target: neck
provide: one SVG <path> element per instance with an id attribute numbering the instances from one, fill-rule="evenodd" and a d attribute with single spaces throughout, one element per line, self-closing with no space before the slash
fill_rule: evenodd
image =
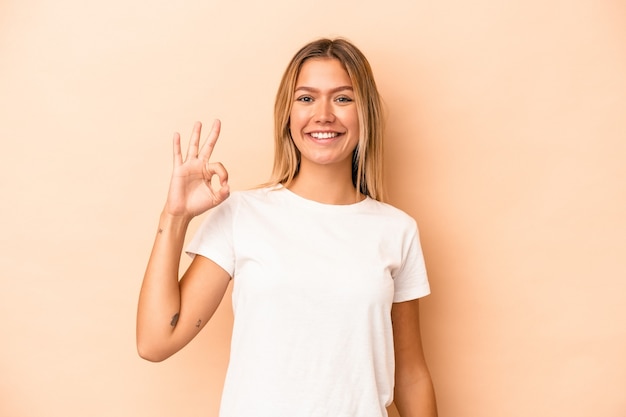
<path id="1" fill-rule="evenodd" d="M 352 181 L 352 177 L 351 166 L 333 167 L 310 164 L 302 164 L 298 174 L 288 187 L 288 189 L 304 198 L 326 204 L 341 205 L 353 204 L 364 199 L 366 196 L 357 193 Z"/>

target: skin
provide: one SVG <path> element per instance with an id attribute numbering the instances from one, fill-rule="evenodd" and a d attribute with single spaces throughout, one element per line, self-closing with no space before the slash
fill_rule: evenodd
<path id="1" fill-rule="evenodd" d="M 201 125 L 198 121 L 194 126 L 186 156 L 182 157 L 179 134 L 174 135 L 174 165 L 168 196 L 162 213 L 140 293 L 137 320 L 137 346 L 140 357 L 152 361 L 162 361 L 179 350 L 195 337 L 213 315 L 222 299 L 231 277 L 219 266 L 203 256 L 196 256 L 179 282 L 178 271 L 186 232 L 190 221 L 196 216 L 222 203 L 229 196 L 228 175 L 222 164 L 210 162 L 210 157 L 219 136 L 221 122 L 215 121 L 204 145 L 200 147 Z M 289 188 L 301 197 L 328 204 L 353 204 L 357 195 L 351 179 L 351 158 L 359 137 L 358 117 L 350 78 L 338 60 L 331 59 L 310 59 L 303 64 L 296 83 L 296 93 L 290 116 L 290 129 L 294 142 L 301 153 L 300 171 Z M 396 362 L 395 404 L 402 417 L 433 417 L 437 415 L 434 391 L 422 349 L 419 322 L 419 300 L 393 304 L 391 314 L 393 327 Z M 333 132 L 333 138 L 315 138 L 322 133 Z M 211 180 L 216 175 L 219 185 L 213 185 Z"/>
<path id="2" fill-rule="evenodd" d="M 356 194 L 352 181 L 352 154 L 358 142 L 359 134 L 358 115 L 350 78 L 340 62 L 335 59 L 308 59 L 302 66 L 296 82 L 295 97 L 290 116 L 290 131 L 294 142 L 301 154 L 300 171 L 289 187 L 292 191 L 306 198 L 328 204 L 347 204 L 354 203 Z M 338 136 L 328 139 L 317 139 L 312 135 L 331 132 Z"/>
<path id="3" fill-rule="evenodd" d="M 179 282 L 178 275 L 181 254 L 189 222 L 196 216 L 218 205 L 229 196 L 228 173 L 220 163 L 210 163 L 209 159 L 220 132 L 220 121 L 215 121 L 205 144 L 199 149 L 201 126 L 199 122 L 194 125 L 186 157 L 183 162 L 179 133 L 174 134 L 174 165 L 167 200 L 161 215 L 158 229 L 140 292 L 137 317 L 137 345 L 139 356 L 150 361 L 162 361 L 181 349 L 202 329 L 215 312 L 227 288 L 230 278 L 227 272 L 210 260 L 201 256 L 196 256 Z M 212 186 L 211 179 L 214 175 L 218 177 L 219 187 Z"/>
<path id="4" fill-rule="evenodd" d="M 437 417 L 436 399 L 431 377 L 425 359 L 422 346 L 419 319 L 419 299 L 399 303 L 394 303 L 391 311 L 394 337 L 394 349 L 396 362 L 395 375 L 394 402 L 401 417 Z"/>

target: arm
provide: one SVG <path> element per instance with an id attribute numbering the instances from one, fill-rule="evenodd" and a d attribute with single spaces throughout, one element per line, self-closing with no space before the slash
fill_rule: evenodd
<path id="1" fill-rule="evenodd" d="M 396 371 L 394 397 L 394 402 L 401 417 L 437 417 L 437 410 L 434 389 L 424 356 L 422 347 L 419 323 L 419 299 L 398 303 L 394 303 L 392 309 L 392 317 L 396 363 Z"/>
<path id="2" fill-rule="evenodd" d="M 195 124 L 186 158 L 183 163 L 178 133 L 174 137 L 174 168 L 166 205 L 161 215 L 158 230 L 146 270 L 139 297 L 137 317 L 137 347 L 140 356 L 150 361 L 161 361 L 178 351 L 194 337 L 212 316 L 223 297 L 230 278 L 228 273 L 207 258 L 196 256 L 179 283 L 178 274 L 181 254 L 188 225 L 193 217 L 221 203 L 229 194 L 226 171 L 221 164 L 209 164 L 209 158 L 219 134 L 220 124 L 216 121 L 204 146 L 199 151 L 200 123 Z M 211 177 L 218 175 L 221 184 L 218 190 L 212 189 Z"/>

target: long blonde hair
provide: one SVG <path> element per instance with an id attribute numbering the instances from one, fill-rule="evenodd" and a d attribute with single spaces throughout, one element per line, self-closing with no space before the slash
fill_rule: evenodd
<path id="1" fill-rule="evenodd" d="M 319 39 L 304 46 L 295 54 L 284 73 L 277 92 L 274 110 L 274 130 L 275 150 L 273 170 L 268 186 L 282 184 L 287 187 L 296 176 L 299 170 L 300 154 L 291 137 L 289 125 L 296 81 L 303 64 L 309 58 L 327 58 L 339 60 L 350 77 L 355 96 L 360 132 L 359 140 L 353 155 L 352 171 L 353 183 L 357 191 L 379 201 L 383 201 L 383 118 L 381 101 L 369 62 L 359 49 L 347 40 L 339 38 L 337 39 Z"/>

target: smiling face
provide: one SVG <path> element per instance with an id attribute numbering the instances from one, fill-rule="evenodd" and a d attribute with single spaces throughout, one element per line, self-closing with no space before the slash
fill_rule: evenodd
<path id="1" fill-rule="evenodd" d="M 305 169 L 308 164 L 349 167 L 351 171 L 353 152 L 359 140 L 359 121 L 352 83 L 348 74 L 338 59 L 329 58 L 312 58 L 304 62 L 297 77 L 294 94 L 294 99 L 291 109 L 289 127 L 294 143 L 300 152 L 300 170 Z"/>

